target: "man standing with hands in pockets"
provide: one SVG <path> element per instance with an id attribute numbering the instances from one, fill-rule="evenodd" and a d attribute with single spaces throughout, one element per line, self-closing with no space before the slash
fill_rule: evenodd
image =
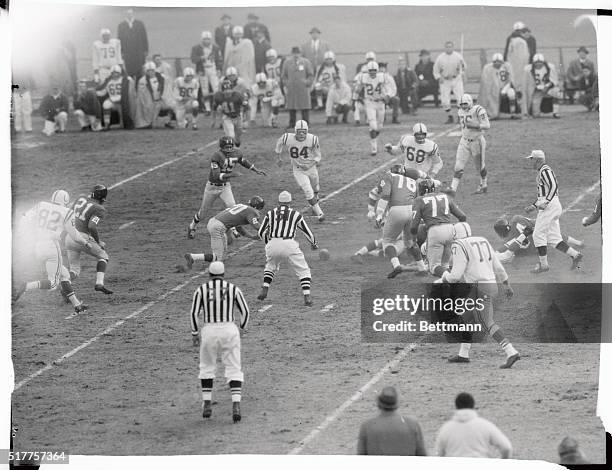
<path id="1" fill-rule="evenodd" d="M 447 115 L 447 124 L 451 124 L 454 122 L 451 112 L 451 91 L 454 95 L 457 103 L 463 94 L 463 73 L 465 73 L 466 65 L 462 55 L 454 50 L 454 45 L 452 41 L 445 42 L 445 52 L 439 55 L 434 63 L 433 70 L 434 77 L 439 81 L 440 87 L 440 99 Z"/>

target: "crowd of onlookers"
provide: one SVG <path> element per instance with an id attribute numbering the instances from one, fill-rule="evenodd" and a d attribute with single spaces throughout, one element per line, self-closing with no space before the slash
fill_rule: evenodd
<path id="1" fill-rule="evenodd" d="M 510 440 L 495 424 L 483 417 L 477 412 L 474 398 L 471 394 L 464 392 L 458 394 L 455 399 L 455 409 L 452 417 L 441 426 L 436 437 L 433 451 L 428 452 L 425 445 L 423 433 L 418 421 L 415 417 L 400 414 L 398 393 L 394 386 L 386 386 L 377 396 L 376 400 L 379 414 L 363 423 L 359 430 L 357 445 L 357 454 L 362 455 L 397 456 L 427 456 L 475 458 L 497 458 L 508 459 L 513 457 L 513 447 Z M 559 464 L 576 465 L 589 463 L 581 450 L 577 441 L 570 437 L 565 437 L 558 446 Z"/>
<path id="2" fill-rule="evenodd" d="M 277 126 L 279 108 L 288 110 L 290 128 L 295 124 L 298 111 L 307 122 L 311 109 L 325 112 L 328 124 L 347 123 L 352 111 L 355 124 L 359 124 L 363 110 L 363 96 L 355 96 L 353 85 L 356 77 L 377 57 L 373 51 L 365 54 L 365 62 L 358 65 L 354 75 L 347 70 L 317 27 L 309 29 L 310 38 L 300 45 L 293 46 L 285 58 L 273 47 L 269 28 L 254 14 L 249 14 L 245 26 L 233 25 L 231 16 L 224 14 L 216 30 L 200 32 L 200 41 L 191 48 L 188 65 L 177 59 L 171 65 L 159 52 L 151 55 L 145 23 L 135 18 L 134 9 L 128 9 L 113 38 L 110 29 L 104 28 L 92 46 L 92 75 L 77 80 L 76 53 L 70 42 L 66 40 L 59 50 L 55 68 L 51 75 L 51 92 L 42 99 L 38 110 L 45 119 L 43 133 L 65 132 L 69 114 L 74 114 L 82 130 L 104 130 L 115 124 L 127 128 L 152 128 L 160 117 L 167 127 L 197 127 L 199 113 L 210 114 L 214 112 L 214 95 L 221 92 L 226 81 L 244 96 L 244 106 L 240 112 L 245 126 L 254 125 L 259 111 L 265 126 Z M 543 67 L 551 81 L 543 91 L 543 110 L 549 99 L 554 116 L 558 117 L 556 103 L 565 98 L 572 105 L 576 100 L 590 110 L 598 108 L 597 74 L 586 47 L 580 47 L 577 58 L 567 66 L 564 83 L 551 83 L 558 80 L 554 65 L 537 52 L 535 38 L 523 23 L 516 22 L 502 54 L 498 52 L 483 70 L 479 100 L 494 118 L 506 110 L 514 117 L 523 109 L 523 115 L 531 114 L 532 96 L 539 93 L 521 90 L 520 84 Z M 395 71 L 391 74 L 387 63 L 378 62 L 379 70 L 388 75 L 396 88 L 388 93 L 387 108 L 391 110 L 391 121 L 397 124 L 399 114 L 415 114 L 426 96 L 431 96 L 434 105 L 445 108 L 448 122 L 452 122 L 451 99 L 457 100 L 463 93 L 466 69 L 465 61 L 450 40 L 434 61 L 427 49 L 420 50 L 418 62 L 411 68 L 405 55 L 398 56 Z M 14 76 L 13 110 L 14 130 L 31 131 L 32 100 L 30 91 L 34 85 L 29 76 Z M 504 82 L 505 71 L 512 71 L 509 86 Z"/>

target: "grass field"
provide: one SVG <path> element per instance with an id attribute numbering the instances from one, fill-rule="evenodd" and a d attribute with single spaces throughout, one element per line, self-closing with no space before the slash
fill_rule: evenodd
<path id="1" fill-rule="evenodd" d="M 358 424 L 373 413 L 375 391 L 387 384 L 397 385 L 402 401 L 401 411 L 419 418 L 430 453 L 439 426 L 450 414 L 455 393 L 466 390 L 474 393 L 479 409 L 512 439 L 516 458 L 555 461 L 557 444 L 565 434 L 576 437 L 592 462 L 604 462 L 605 451 L 603 427 L 595 415 L 599 352 L 598 344 L 518 344 L 523 357 L 512 370 L 499 371 L 503 356 L 494 344 L 474 345 L 471 364 L 457 368 L 444 359 L 455 352 L 454 345 L 424 344 L 409 352 L 403 344 L 366 344 L 360 340 L 360 283 L 385 279 L 390 264 L 376 257 L 366 266 L 351 263 L 350 255 L 378 234 L 365 218 L 367 194 L 376 181 L 376 174 L 350 185 L 355 179 L 392 159 L 387 154 L 369 157 L 367 127 L 325 126 L 321 114 L 315 114 L 311 128 L 323 144 L 322 190 L 326 195 L 349 185 L 322 204 L 328 219 L 322 224 L 308 218 L 321 246 L 329 249 L 333 259 L 324 263 L 301 242 L 313 272 L 313 308 L 302 307 L 298 281 L 285 267 L 277 277 L 265 302 L 256 301 L 264 264 L 263 245 L 239 239 L 231 246 L 232 256 L 227 262 L 227 277 L 242 287 L 253 311 L 252 322 L 242 341 L 244 376 L 243 423 L 232 425 L 229 390 L 217 380 L 213 420 L 201 421 L 197 350 L 191 344 L 188 315 L 192 292 L 206 273 L 174 273 L 185 252 L 210 246 L 201 223 L 196 240 L 186 240 L 185 227 L 199 204 L 207 173 L 212 146 L 111 189 L 102 234 L 111 258 L 107 283 L 116 294 L 105 297 L 93 291 L 95 260 L 88 260 L 74 289 L 92 309 L 74 318 L 57 293 L 27 293 L 13 309 L 13 358 L 17 383 L 27 380 L 13 395 L 13 418 L 19 428 L 15 448 L 61 448 L 80 455 L 271 453 L 354 454 Z M 487 134 L 490 193 L 483 197 L 470 194 L 477 185 L 477 174 L 469 166 L 456 200 L 468 215 L 474 231 L 496 244 L 492 223 L 501 214 L 519 213 L 534 197 L 535 175 L 523 158 L 532 148 L 544 148 L 558 176 L 565 209 L 561 230 L 586 241 L 584 268 L 570 273 L 568 260 L 552 252 L 550 272 L 536 279 L 529 273 L 534 257 L 519 257 L 508 270 L 512 282 L 601 282 L 601 239 L 599 225 L 583 229 L 579 220 L 590 211 L 597 192 L 592 190 L 599 177 L 598 115 L 565 106 L 561 120 L 495 121 Z M 181 130 L 120 131 L 96 134 L 70 133 L 47 138 L 37 134 L 14 139 L 12 160 L 14 216 L 62 186 L 75 198 L 96 183 L 111 185 L 216 141 L 221 131 L 211 131 L 205 119 L 199 131 Z M 269 172 L 266 178 L 243 170 L 232 186 L 238 201 L 261 193 L 269 208 L 281 190 L 289 189 L 302 208 L 302 196 L 293 179 L 288 162 L 280 168 L 275 165 L 273 147 L 282 130 L 248 129 L 243 146 L 246 156 Z M 458 137 L 443 122 L 442 110 L 422 109 L 419 117 L 437 136 L 445 164 L 440 177 L 450 181 Z M 321 432 L 303 444 L 305 437 L 395 357 L 399 362 Z M 17 240 L 14 248 L 16 281 L 35 272 L 28 249 Z M 380 140 L 395 141 L 414 123 L 404 115 L 402 125 L 387 125 Z M 523 327 L 521 314 L 498 319 L 511 333 Z M 399 287 L 413 279 L 407 272 L 393 281 Z M 524 305 L 518 297 L 512 300 L 518 314 Z"/>

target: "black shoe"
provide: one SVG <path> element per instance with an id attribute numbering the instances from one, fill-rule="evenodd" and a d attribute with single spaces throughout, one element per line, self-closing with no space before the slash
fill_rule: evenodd
<path id="1" fill-rule="evenodd" d="M 403 271 L 403 270 L 401 266 L 399 266 L 395 268 L 394 267 L 393 271 L 388 274 L 387 277 L 390 279 L 394 278 Z"/>
<path id="2" fill-rule="evenodd" d="M 205 420 L 206 419 L 210 418 L 212 414 L 212 405 L 210 400 L 205 400 L 202 407 L 202 416 Z"/>
<path id="3" fill-rule="evenodd" d="M 76 314 L 81 313 L 87 310 L 88 310 L 88 306 L 83 303 L 80 304 L 74 307 L 74 310 Z"/>
<path id="4" fill-rule="evenodd" d="M 192 269 L 194 262 L 195 261 L 190 253 L 186 254 L 185 253 L 184 257 L 186 260 L 188 269 Z"/>
<path id="5" fill-rule="evenodd" d="M 268 288 L 266 287 L 262 287 L 262 289 L 260 293 L 257 298 L 259 300 L 265 300 L 267 296 L 268 292 Z"/>
<path id="6" fill-rule="evenodd" d="M 187 238 L 190 239 L 194 239 L 195 237 L 196 229 L 194 228 L 188 227 L 187 232 Z"/>
<path id="7" fill-rule="evenodd" d="M 517 353 L 507 358 L 506 363 L 501 365 L 499 369 L 508 369 L 512 367 L 514 363 L 518 361 L 520 359 L 520 355 Z"/>
<path id="8" fill-rule="evenodd" d="M 236 423 L 241 421 L 241 415 L 240 404 L 239 402 L 235 402 L 233 403 L 233 407 L 232 414 L 233 422 Z"/>
<path id="9" fill-rule="evenodd" d="M 108 289 L 102 284 L 96 284 L 95 287 L 95 291 L 98 291 L 103 293 L 107 295 L 113 294 L 113 291 L 112 291 Z"/>
<path id="10" fill-rule="evenodd" d="M 469 363 L 471 359 L 457 355 L 449 358 L 448 361 L 450 363 Z"/>
<path id="11" fill-rule="evenodd" d="M 309 294 L 305 294 L 304 297 L 304 302 L 305 306 L 309 306 L 309 308 L 313 304 Z"/>

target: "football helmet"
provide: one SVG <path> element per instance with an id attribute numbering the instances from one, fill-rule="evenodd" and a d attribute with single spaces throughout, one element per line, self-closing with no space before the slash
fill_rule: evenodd
<path id="1" fill-rule="evenodd" d="M 100 184 L 96 184 L 98 185 L 95 185 L 90 196 L 91 198 L 100 202 L 101 203 L 105 202 L 106 198 L 107 198 L 108 190 L 106 186 Z"/>
<path id="2" fill-rule="evenodd" d="M 258 210 L 260 210 L 264 208 L 265 202 L 263 198 L 259 196 L 255 196 L 250 199 L 249 204 L 252 207 Z"/>
<path id="3" fill-rule="evenodd" d="M 501 53 L 494 53 L 492 57 L 492 62 L 502 62 L 504 61 L 503 56 Z"/>
<path id="4" fill-rule="evenodd" d="M 144 64 L 144 68 L 145 72 L 148 71 L 152 70 L 155 71 L 156 69 L 156 65 L 154 62 L 150 61 Z"/>
<path id="5" fill-rule="evenodd" d="M 261 84 L 259 83 L 264 83 L 267 81 L 267 77 L 265 73 L 258 73 L 257 75 L 256 73 L 255 79 L 256 83 Z"/>
<path id="6" fill-rule="evenodd" d="M 52 194 L 51 201 L 52 203 L 63 206 L 68 206 L 70 200 L 69 195 L 66 190 L 57 190 Z"/>
<path id="7" fill-rule="evenodd" d="M 223 92 L 232 91 L 232 84 L 230 80 L 227 79 L 223 80 L 223 81 L 221 85 L 221 89 Z"/>
<path id="8" fill-rule="evenodd" d="M 453 239 L 457 240 L 469 237 L 472 235 L 471 226 L 466 222 L 459 222 L 453 225 Z"/>
<path id="9" fill-rule="evenodd" d="M 433 180 L 428 178 L 427 179 L 423 179 L 419 181 L 418 186 L 418 192 L 419 196 L 426 195 L 424 194 L 435 192 L 435 184 Z"/>
<path id="10" fill-rule="evenodd" d="M 234 149 L 235 143 L 233 138 L 229 136 L 224 136 L 220 138 L 219 143 L 219 147 L 221 151 L 226 152 L 232 152 Z"/>
<path id="11" fill-rule="evenodd" d="M 366 62 L 372 61 L 376 61 L 376 54 L 372 51 L 370 51 L 365 54 L 365 58 Z"/>
<path id="12" fill-rule="evenodd" d="M 545 61 L 543 54 L 539 53 L 538 53 L 534 55 L 532 61 L 534 64 L 537 63 L 544 63 Z"/>
<path id="13" fill-rule="evenodd" d="M 266 51 L 266 55 L 265 53 L 267 59 L 274 59 L 271 61 L 275 61 L 278 57 L 278 54 L 276 50 L 274 49 L 270 49 Z"/>
<path id="14" fill-rule="evenodd" d="M 113 65 L 110 70 L 112 75 L 116 73 L 120 75 L 122 75 L 122 69 L 120 65 Z"/>
<path id="15" fill-rule="evenodd" d="M 508 219 L 505 217 L 500 217 L 500 218 L 496 220 L 493 227 L 498 236 L 503 239 L 509 234 L 511 228 Z"/>
<path id="16" fill-rule="evenodd" d="M 379 66 L 377 62 L 376 61 L 372 61 L 367 64 L 367 69 L 368 73 L 372 78 L 376 77 L 377 74 L 379 70 Z"/>
<path id="17" fill-rule="evenodd" d="M 295 133 L 297 141 L 301 141 L 305 140 L 308 133 L 308 124 L 307 122 L 303 120 L 298 120 L 295 126 Z"/>
<path id="18" fill-rule="evenodd" d="M 404 174 L 405 170 L 404 166 L 401 164 L 396 164 L 392 165 L 389 171 L 393 174 Z"/>
<path id="19" fill-rule="evenodd" d="M 212 33 L 209 31 L 203 31 L 201 34 L 201 39 L 212 39 Z"/>
<path id="20" fill-rule="evenodd" d="M 324 60 L 328 60 L 329 59 L 333 61 L 335 61 L 335 55 L 333 51 L 326 51 L 324 55 Z"/>
<path id="21" fill-rule="evenodd" d="M 189 67 L 185 67 L 183 71 L 183 75 L 184 77 L 193 76 L 191 77 L 195 76 L 195 72 L 193 68 Z"/>
<path id="22" fill-rule="evenodd" d="M 427 127 L 422 123 L 418 123 L 413 126 L 413 134 L 417 143 L 421 144 L 424 143 L 427 136 Z"/>
<path id="23" fill-rule="evenodd" d="M 238 72 L 236 68 L 234 67 L 228 67 L 226 70 L 226 77 L 235 76 L 239 75 L 238 74 Z"/>
<path id="24" fill-rule="evenodd" d="M 464 93 L 461 97 L 459 104 L 460 108 L 464 110 L 464 111 L 468 111 L 473 105 L 473 100 L 470 94 Z"/>

